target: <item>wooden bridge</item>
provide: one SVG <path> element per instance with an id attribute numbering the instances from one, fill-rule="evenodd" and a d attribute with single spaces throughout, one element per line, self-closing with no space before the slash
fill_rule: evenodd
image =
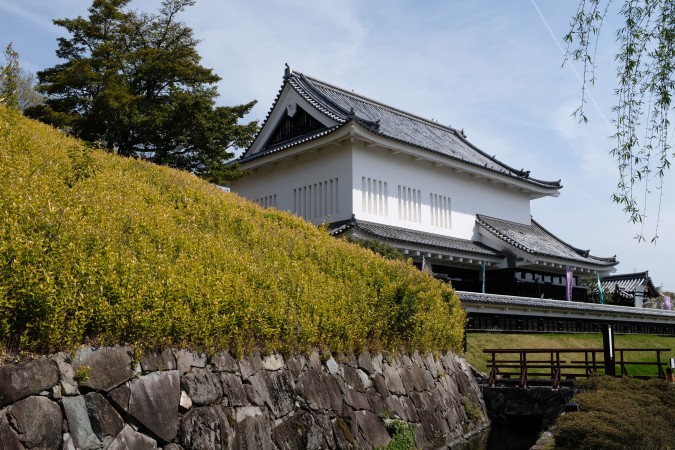
<path id="1" fill-rule="evenodd" d="M 527 388 L 530 383 L 543 384 L 552 383 L 554 388 L 559 388 L 564 383 L 569 383 L 578 378 L 585 378 L 594 374 L 605 373 L 604 348 L 581 349 L 577 348 L 550 348 L 548 349 L 486 349 L 482 351 L 490 356 L 487 362 L 487 366 L 490 371 L 489 382 L 490 386 L 501 385 L 516 385 Z M 621 376 L 630 376 L 629 367 L 634 366 L 647 366 L 656 367 L 657 378 L 666 378 L 665 368 L 669 366 L 667 361 L 662 361 L 662 354 L 671 350 L 664 348 L 614 348 L 616 356 L 614 364 L 619 367 L 621 371 L 614 371 Z M 650 353 L 656 357 L 647 361 L 631 361 L 627 359 L 628 355 L 635 352 Z M 654 376 L 648 376 L 636 375 L 640 378 L 654 378 Z"/>

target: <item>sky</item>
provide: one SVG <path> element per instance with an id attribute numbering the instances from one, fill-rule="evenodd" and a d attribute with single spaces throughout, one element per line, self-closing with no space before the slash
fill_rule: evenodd
<path id="1" fill-rule="evenodd" d="M 583 125 L 571 115 L 581 103 L 581 67 L 564 61 L 564 36 L 578 4 L 573 0 L 430 0 L 422 1 L 400 0 L 261 0 L 257 1 L 199 0 L 179 17 L 194 30 L 203 64 L 220 76 L 218 104 L 231 105 L 259 101 L 246 120 L 264 120 L 283 81 L 284 64 L 288 63 L 292 69 L 414 114 L 463 130 L 473 144 L 514 168 L 530 170 L 532 178 L 563 181 L 560 196 L 534 200 L 531 205 L 533 219 L 568 243 L 602 257 L 615 255 L 620 262 L 615 274 L 648 271 L 656 287 L 675 292 L 675 170 L 668 173 L 661 191 L 653 181 L 643 227 L 630 223 L 620 207 L 610 200 L 619 179 L 615 161 L 610 157 L 615 79 L 614 54 L 617 46 L 612 30 L 618 19 L 608 19 L 597 55 L 596 80 L 585 108 L 589 122 Z M 65 29 L 52 25 L 52 19 L 86 17 L 89 0 L 0 0 L 0 45 L 3 49 L 10 41 L 19 55 L 22 67 L 33 73 L 62 62 L 55 55 L 58 37 L 68 37 Z M 160 8 L 160 0 L 132 0 L 129 7 L 151 13 Z M 647 242 L 639 242 L 634 238 L 643 230 Z M 660 201 L 657 241 L 649 243 L 656 230 Z"/>

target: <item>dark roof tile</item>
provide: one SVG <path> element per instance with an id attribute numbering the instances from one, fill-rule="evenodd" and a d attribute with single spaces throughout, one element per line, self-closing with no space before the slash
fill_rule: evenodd
<path id="1" fill-rule="evenodd" d="M 322 113 L 341 124 L 354 120 L 376 134 L 434 153 L 519 180 L 535 186 L 551 189 L 562 189 L 560 181 L 544 181 L 529 177 L 529 171 L 514 169 L 485 153 L 472 144 L 457 130 L 383 104 L 297 72 L 290 72 L 284 77 L 285 83 L 289 83 L 296 92 Z M 277 147 L 263 150 L 255 155 L 244 154 L 239 163 L 281 150 Z M 306 141 L 306 139 L 285 144 L 284 148 Z M 275 100 L 276 104 L 283 89 L 283 85 Z M 269 120 L 269 113 L 262 126 Z"/>
<path id="2" fill-rule="evenodd" d="M 512 247 L 530 254 L 554 258 L 575 263 L 581 263 L 604 267 L 610 267 L 618 264 L 616 257 L 604 258 L 590 255 L 588 250 L 581 250 L 566 243 L 545 229 L 533 219 L 529 225 L 477 214 L 476 219 L 477 224 Z"/>
<path id="3" fill-rule="evenodd" d="M 412 244 L 444 250 L 457 252 L 479 257 L 492 257 L 503 258 L 504 254 L 493 249 L 478 242 L 429 233 L 417 231 L 380 224 L 362 221 L 354 219 L 334 223 L 329 228 L 330 235 L 337 236 L 353 228 L 367 235 L 386 241 L 399 243 Z"/>

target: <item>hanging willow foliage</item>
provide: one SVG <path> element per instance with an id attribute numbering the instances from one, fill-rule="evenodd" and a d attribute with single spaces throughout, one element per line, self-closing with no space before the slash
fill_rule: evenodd
<path id="1" fill-rule="evenodd" d="M 669 115 L 672 109 L 672 98 L 675 93 L 675 2 L 671 0 L 623 0 L 617 3 L 610 0 L 581 0 L 576 14 L 572 19 L 570 32 L 564 38 L 568 45 L 567 58 L 583 63 L 583 82 L 581 106 L 575 113 L 583 122 L 588 121 L 584 111 L 588 86 L 595 82 L 595 62 L 598 40 L 604 23 L 610 14 L 618 14 L 622 19 L 623 25 L 615 31 L 619 49 L 616 56 L 617 85 L 615 91 L 617 102 L 613 108 L 616 131 L 612 137 L 614 142 L 611 152 L 617 163 L 619 179 L 616 190 L 612 197 L 613 201 L 620 205 L 633 223 L 638 223 L 642 225 L 636 239 L 644 240 L 644 220 L 647 216 L 648 199 L 654 188 L 658 193 L 658 212 L 652 242 L 657 240 L 664 178 L 671 164 L 673 130 Z M 617 12 L 611 7 L 616 3 L 620 4 Z"/>

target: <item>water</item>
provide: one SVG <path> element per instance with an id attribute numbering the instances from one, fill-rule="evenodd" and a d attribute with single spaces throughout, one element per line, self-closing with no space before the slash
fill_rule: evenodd
<path id="1" fill-rule="evenodd" d="M 534 445 L 538 438 L 541 430 L 537 427 L 527 426 L 522 426 L 519 424 L 511 424 L 509 425 L 496 425 L 491 428 L 486 445 L 485 450 L 528 450 Z"/>
<path id="2" fill-rule="evenodd" d="M 508 425 L 493 425 L 491 429 L 474 438 L 463 446 L 455 450 L 529 450 L 536 442 L 541 431 L 539 427 L 534 427 L 530 424 L 519 424 L 515 423 Z"/>

